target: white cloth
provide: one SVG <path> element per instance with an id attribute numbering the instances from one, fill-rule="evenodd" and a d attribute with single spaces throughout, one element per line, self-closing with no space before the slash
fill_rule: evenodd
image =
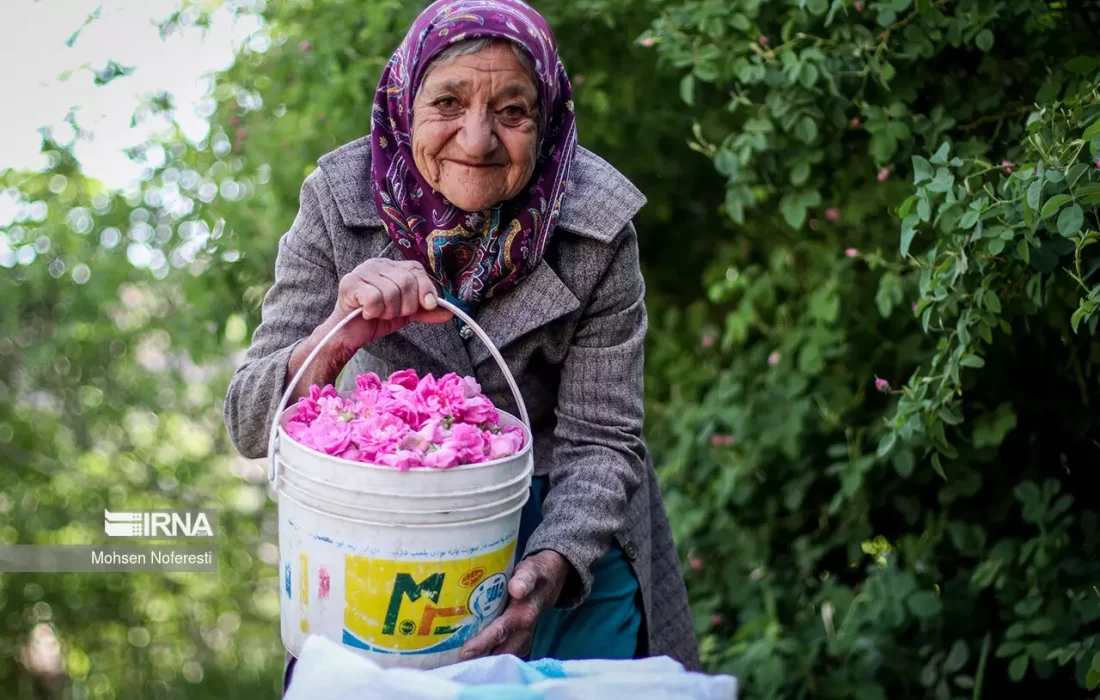
<path id="1" fill-rule="evenodd" d="M 284 700 L 475 700 L 602 700 L 613 697 L 628 697 L 632 700 L 736 700 L 737 683 L 734 677 L 686 672 L 682 665 L 667 657 L 632 660 L 537 661 L 525 662 L 514 656 L 491 656 L 432 670 L 419 670 L 396 668 L 383 669 L 368 659 L 322 637 L 309 636 L 303 647 Z"/>

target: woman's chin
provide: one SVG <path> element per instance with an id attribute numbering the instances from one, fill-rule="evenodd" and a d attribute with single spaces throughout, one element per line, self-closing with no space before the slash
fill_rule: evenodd
<path id="1" fill-rule="evenodd" d="M 446 197 L 448 201 L 459 209 L 463 211 L 472 213 L 487 210 L 497 205 L 501 200 L 495 197 L 463 194 L 454 197 L 448 196 L 444 190 L 442 194 Z"/>

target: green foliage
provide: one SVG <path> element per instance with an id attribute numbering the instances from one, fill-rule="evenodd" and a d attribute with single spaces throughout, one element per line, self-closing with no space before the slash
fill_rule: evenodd
<path id="1" fill-rule="evenodd" d="M 725 2 L 658 2 L 661 14 L 642 38 L 682 80 L 680 96 L 695 118 L 690 147 L 710 160 L 727 187 L 721 212 L 741 226 L 728 241 L 716 236 L 706 300 L 655 318 L 649 360 L 650 423 L 677 537 L 691 563 L 687 575 L 707 665 L 741 675 L 748 698 L 981 697 L 1048 689 L 1065 698 L 1100 682 L 1100 669 L 1090 675 L 1100 603 L 1095 589 L 1096 515 L 1079 489 L 1100 448 L 1094 427 L 1100 345 L 1093 338 L 1097 316 L 1095 162 L 1097 61 L 1089 56 L 1091 17 L 1035 1 Z"/>
<path id="2" fill-rule="evenodd" d="M 27 672 L 23 645 L 41 624 L 56 628 L 64 670 L 82 697 L 163 697 L 201 686 L 205 697 L 270 695 L 281 648 L 277 636 L 278 599 L 275 582 L 274 517 L 262 511 L 267 496 L 261 471 L 242 471 L 226 444 L 218 402 L 228 362 L 200 367 L 191 362 L 192 352 L 218 347 L 225 356 L 238 344 L 181 322 L 187 303 L 212 307 L 215 299 L 185 292 L 169 268 L 186 263 L 179 250 L 200 235 L 145 193 L 130 198 L 108 192 L 83 176 L 68 151 L 47 140 L 43 149 L 52 164 L 43 174 L 0 173 L 0 194 L 14 211 L 14 221 L 0 232 L 0 509 L 4 544 L 90 544 L 102 542 L 103 509 L 214 507 L 219 510 L 219 574 L 5 574 L 0 577 L 0 686 L 5 697 L 55 696 L 59 679 Z"/>

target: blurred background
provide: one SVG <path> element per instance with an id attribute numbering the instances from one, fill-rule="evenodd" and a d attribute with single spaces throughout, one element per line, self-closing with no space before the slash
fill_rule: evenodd
<path id="1" fill-rule="evenodd" d="M 637 222 L 648 284 L 647 425 L 683 561 L 706 669 L 739 675 L 745 698 L 886 698 L 1095 697 L 1100 678 L 1100 525 L 1097 515 L 1100 281 L 1100 101 L 1100 4 L 1092 0 L 544 0 L 533 3 L 552 23 L 574 86 L 581 142 L 627 174 L 650 199 Z M 0 696 L 16 698 L 190 698 L 275 696 L 281 680 L 274 518 L 262 465 L 237 456 L 221 422 L 225 387 L 256 325 L 280 238 L 296 215 L 300 184 L 321 155 L 366 133 L 376 78 L 422 4 L 389 0 L 3 0 L 0 11 L 0 436 L 0 538 L 8 544 L 97 543 L 102 509 L 219 508 L 219 574 L 0 574 Z"/>

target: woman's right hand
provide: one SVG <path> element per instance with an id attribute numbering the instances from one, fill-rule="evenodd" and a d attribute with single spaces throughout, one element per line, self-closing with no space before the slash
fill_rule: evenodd
<path id="1" fill-rule="evenodd" d="M 292 399 L 308 394 L 308 388 L 315 384 L 321 386 L 334 382 L 345 365 L 364 344 L 398 330 L 411 322 L 442 323 L 451 319 L 451 312 L 438 306 L 435 285 L 419 262 L 372 259 L 361 264 L 341 280 L 335 308 L 330 316 L 306 341 L 295 348 L 288 361 L 287 381 L 294 377 L 308 356 L 328 333 L 353 311 L 361 310 L 361 314 L 342 328 L 324 348 L 295 387 Z"/>
<path id="2" fill-rule="evenodd" d="M 357 349 L 367 343 L 398 330 L 411 322 L 440 323 L 450 320 L 452 316 L 450 311 L 438 307 L 436 287 L 419 261 L 398 261 L 382 258 L 366 260 L 340 281 L 338 298 L 331 322 L 337 323 L 353 311 L 361 308 L 363 314 L 345 326 L 336 340 L 347 349 Z"/>

